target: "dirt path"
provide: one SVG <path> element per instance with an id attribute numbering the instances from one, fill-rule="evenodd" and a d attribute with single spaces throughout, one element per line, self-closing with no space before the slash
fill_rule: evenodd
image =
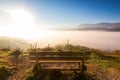
<path id="1" fill-rule="evenodd" d="M 30 64 L 22 67 L 15 73 L 11 76 L 10 77 L 9 76 L 7 80 L 25 80 L 25 74 L 26 70 L 27 70 L 33 67 L 34 65 L 35 64 Z"/>

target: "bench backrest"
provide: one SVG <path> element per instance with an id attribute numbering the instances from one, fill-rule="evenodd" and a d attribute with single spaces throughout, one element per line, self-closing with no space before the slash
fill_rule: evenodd
<path id="1" fill-rule="evenodd" d="M 53 62 L 57 61 L 55 62 L 60 61 L 58 62 L 62 61 L 60 62 L 64 61 L 68 62 L 67 61 L 69 62 L 70 61 L 76 62 L 74 61 L 80 61 L 84 59 L 84 60 L 88 57 L 90 53 L 86 52 L 30 52 L 30 60 L 35 60 L 41 62 L 45 61 L 43 62 L 48 61 L 46 62 L 52 61 L 50 62 L 54 61 Z"/>
<path id="2" fill-rule="evenodd" d="M 85 61 L 88 57 L 90 54 L 90 52 L 30 52 L 30 59 L 32 62 L 41 63 L 67 63 L 65 62 L 70 63 L 77 63 L 78 64 L 78 68 L 76 69 L 70 69 L 73 70 L 80 70 L 80 68 L 82 72 L 84 69 L 83 70 L 84 66 L 84 63 L 87 63 Z M 69 70 L 67 69 L 59 69 L 62 70 Z"/>

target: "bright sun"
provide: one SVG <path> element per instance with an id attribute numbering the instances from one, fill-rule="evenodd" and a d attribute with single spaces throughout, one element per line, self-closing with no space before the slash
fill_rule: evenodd
<path id="1" fill-rule="evenodd" d="M 13 37 L 19 37 L 26 38 L 30 39 L 35 38 L 37 37 L 38 31 L 36 28 L 35 22 L 34 21 L 34 17 L 31 13 L 26 10 L 22 9 L 11 9 L 13 10 L 9 10 L 9 12 L 13 21 L 12 29 L 15 31 L 11 32 L 14 34 L 11 34 L 15 36 Z"/>
<path id="2" fill-rule="evenodd" d="M 21 25 L 30 25 L 34 23 L 34 19 L 32 14 L 30 14 L 30 12 L 25 11 L 27 10 L 21 9 L 14 9 L 10 11 L 10 13 L 16 24 L 16 25 L 20 25 L 21 22 Z"/>
<path id="3" fill-rule="evenodd" d="M 35 20 L 35 15 L 31 12 L 27 11 L 29 10 L 18 8 L 14 8 L 10 9 L 2 9 L 9 14 L 11 18 L 11 24 L 7 26 L 6 25 L 4 29 L 4 26 L 0 32 L 0 34 L 2 34 L 6 36 L 15 37 L 29 39 L 39 39 L 37 38 L 42 39 L 44 39 L 52 34 L 50 30 L 40 30 L 38 29 L 38 25 L 36 25 Z"/>

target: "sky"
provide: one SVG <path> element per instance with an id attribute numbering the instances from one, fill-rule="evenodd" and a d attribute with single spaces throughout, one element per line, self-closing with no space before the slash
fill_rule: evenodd
<path id="1" fill-rule="evenodd" d="M 108 22 L 120 22 L 120 0 L 0 0 L 0 25 L 7 25 L 5 24 L 11 25 L 12 22 L 11 17 L 5 10 L 6 9 L 10 11 L 10 9 L 14 8 L 15 9 L 22 9 L 27 11 L 28 13 L 26 14 L 31 13 L 34 17 L 34 21 L 37 26 L 41 28 L 66 28 L 76 27 L 80 24 L 87 23 L 91 23 Z M 30 23 L 29 20 L 28 23 Z M 27 23 L 27 20 L 26 21 Z"/>
<path id="2" fill-rule="evenodd" d="M 40 43 L 46 45 L 49 43 L 55 43 L 60 42 L 62 43 L 69 39 L 72 43 L 80 44 L 85 43 L 88 45 L 93 45 L 96 47 L 102 47 L 104 46 L 113 48 L 119 48 L 118 43 L 120 39 L 119 37 L 120 33 L 118 32 L 112 32 L 110 33 L 106 31 L 107 32 L 85 32 L 80 31 L 76 32 L 62 31 L 60 30 L 62 29 L 76 29 L 81 24 L 90 23 L 94 24 L 99 23 L 106 23 L 104 22 L 111 23 L 120 23 L 120 0 L 0 0 L 0 37 L 2 36 L 18 38 L 33 40 L 35 40 L 35 42 L 40 41 L 44 41 Z M 51 29 L 61 29 L 56 31 Z M 82 26 L 81 26 L 81 27 L 85 28 Z"/>

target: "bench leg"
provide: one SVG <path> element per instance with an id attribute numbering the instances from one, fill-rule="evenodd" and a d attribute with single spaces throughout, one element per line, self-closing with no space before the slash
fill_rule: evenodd
<path id="1" fill-rule="evenodd" d="M 78 65 L 78 69 L 80 69 L 81 68 L 80 63 L 79 61 Z"/>

